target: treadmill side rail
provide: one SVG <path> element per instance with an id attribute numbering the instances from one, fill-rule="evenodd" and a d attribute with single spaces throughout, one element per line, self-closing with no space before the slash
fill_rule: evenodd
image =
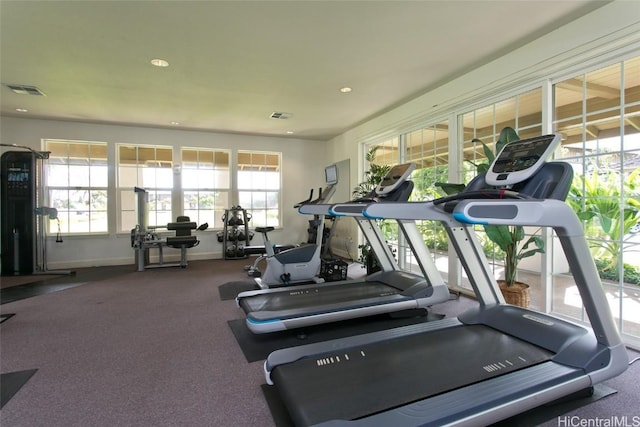
<path id="1" fill-rule="evenodd" d="M 268 333 L 305 327 L 344 320 L 377 315 L 397 311 L 421 308 L 418 300 L 402 300 L 395 302 L 388 302 L 388 299 L 384 303 L 373 305 L 367 305 L 360 308 L 354 308 L 348 311 L 347 317 L 345 317 L 345 310 L 336 311 L 281 319 L 276 318 L 263 321 L 255 321 L 248 315 L 246 322 L 248 329 L 253 333 L 257 334 Z"/>
<path id="2" fill-rule="evenodd" d="M 548 362 L 523 371 L 519 371 L 459 389 L 401 407 L 355 420 L 330 420 L 316 424 L 315 427 L 376 427 L 395 426 L 416 427 L 467 426 L 472 427 L 491 424 L 553 401 L 592 386 L 590 379 L 578 370 Z"/>

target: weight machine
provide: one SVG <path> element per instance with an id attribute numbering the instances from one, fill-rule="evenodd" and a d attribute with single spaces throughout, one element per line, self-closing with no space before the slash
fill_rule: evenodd
<path id="1" fill-rule="evenodd" d="M 165 226 L 148 226 L 148 192 L 140 187 L 134 187 L 137 199 L 138 224 L 131 231 L 131 245 L 134 249 L 135 257 L 135 263 L 137 271 L 142 271 L 146 269 L 164 267 L 177 267 L 186 268 L 187 264 L 186 253 L 188 249 L 196 246 L 200 243 L 196 236 L 191 235 L 191 230 L 204 230 L 209 227 L 207 222 L 198 226 L 195 222 L 191 222 L 188 216 L 178 216 L 176 222 L 169 223 Z M 180 261 L 176 263 L 165 263 L 163 257 L 163 247 L 180 248 Z M 163 238 L 157 233 L 158 228 L 175 231 L 175 236 Z M 158 249 L 158 263 L 150 264 L 150 249 Z"/>
<path id="2" fill-rule="evenodd" d="M 58 221 L 58 230 L 55 243 L 62 243 L 58 210 L 52 207 L 44 206 L 45 194 L 43 185 L 45 161 L 49 159 L 49 151 L 37 151 L 29 147 L 12 144 L 0 144 L 0 146 L 20 149 L 25 151 L 8 151 L 2 154 L 1 160 L 2 192 L 1 208 L 2 218 L 2 275 L 49 274 L 69 275 L 74 273 L 67 270 L 49 270 L 47 266 L 46 218 Z"/>

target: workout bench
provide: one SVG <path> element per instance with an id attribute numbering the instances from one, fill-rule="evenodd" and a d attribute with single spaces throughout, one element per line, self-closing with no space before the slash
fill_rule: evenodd
<path id="1" fill-rule="evenodd" d="M 175 231 L 175 235 L 161 239 L 154 233 L 150 233 L 145 230 L 136 229 L 132 230 L 132 244 L 136 252 L 136 261 L 137 271 L 142 271 L 147 268 L 170 267 L 177 267 L 186 268 L 187 264 L 187 260 L 186 255 L 187 249 L 197 246 L 200 243 L 197 237 L 191 234 L 191 230 L 197 229 L 197 223 L 191 222 L 189 216 L 179 216 L 176 221 L 167 224 L 166 229 Z M 163 256 L 163 250 L 164 246 L 180 249 L 180 263 L 164 263 Z M 149 249 L 152 248 L 158 249 L 158 256 L 159 260 L 157 264 L 149 264 Z"/>

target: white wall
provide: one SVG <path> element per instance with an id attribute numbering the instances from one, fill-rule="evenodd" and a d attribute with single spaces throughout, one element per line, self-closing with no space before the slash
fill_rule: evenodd
<path id="1" fill-rule="evenodd" d="M 545 81 L 570 75 L 575 70 L 580 70 L 609 61 L 614 57 L 637 56 L 640 52 L 640 1 L 617 1 L 613 2 L 522 47 L 467 74 L 441 85 L 410 101 L 330 140 L 330 150 L 335 160 L 346 158 L 351 158 L 351 182 L 355 185 L 363 179 L 362 145 L 366 143 L 401 134 L 425 125 L 435 123 L 459 113 L 471 110 L 478 104 L 487 104 L 492 99 L 505 98 L 511 92 L 533 86 L 538 86 Z M 357 228 L 353 225 L 350 232 L 353 240 L 357 242 Z"/>
<path id="2" fill-rule="evenodd" d="M 325 142 L 287 138 L 267 137 L 155 128 L 111 125 L 4 117 L 0 117 L 1 142 L 5 144 L 18 144 L 41 150 L 41 140 L 47 138 L 106 142 L 111 145 L 117 143 L 165 145 L 282 152 L 282 174 L 283 184 L 282 195 L 283 229 L 269 233 L 273 242 L 286 244 L 296 244 L 307 240 L 308 219 L 298 214 L 292 205 L 308 196 L 309 189 L 324 186 L 324 166 L 330 163 Z M 129 235 L 117 235 L 113 230 L 109 235 L 93 236 L 64 236 L 64 243 L 58 244 L 49 238 L 47 248 L 48 267 L 52 269 L 77 268 L 89 266 L 133 264 L 134 254 L 131 248 Z M 218 242 L 214 230 L 198 233 L 201 244 L 188 252 L 188 259 L 208 259 L 221 257 L 222 244 Z M 165 253 L 168 260 L 177 257 L 180 251 L 167 249 Z M 251 244 L 262 244 L 261 237 L 257 234 Z M 115 227 L 114 221 L 109 221 L 114 231 Z M 2 146 L 2 152 L 11 150 Z"/>

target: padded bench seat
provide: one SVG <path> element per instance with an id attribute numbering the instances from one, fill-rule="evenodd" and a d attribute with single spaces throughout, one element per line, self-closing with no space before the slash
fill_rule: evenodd
<path id="1" fill-rule="evenodd" d="M 181 253 L 180 265 L 183 269 L 187 266 L 186 253 L 187 249 L 198 245 L 199 243 L 197 236 L 191 235 L 191 230 L 197 229 L 197 223 L 189 221 L 189 218 L 185 216 L 181 216 L 176 220 L 178 221 L 167 224 L 167 230 L 176 230 L 176 236 L 166 237 L 166 245 L 170 247 L 180 249 Z"/>

